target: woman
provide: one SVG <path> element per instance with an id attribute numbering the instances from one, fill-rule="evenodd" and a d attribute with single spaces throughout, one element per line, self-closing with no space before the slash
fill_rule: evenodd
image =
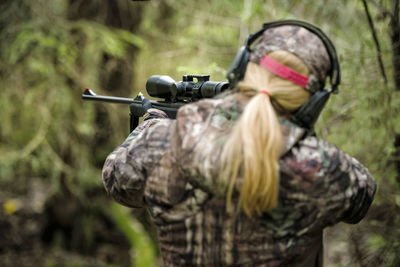
<path id="1" fill-rule="evenodd" d="M 368 170 L 357 161 L 344 153 L 336 147 L 312 135 L 310 131 L 293 123 L 292 115 L 308 101 L 323 85 L 332 65 L 327 51 L 321 39 L 314 33 L 299 25 L 284 25 L 266 29 L 261 39 L 251 51 L 244 75 L 234 90 L 215 99 L 202 100 L 180 108 L 176 120 L 169 120 L 162 111 L 150 109 L 143 123 L 107 158 L 103 170 L 103 179 L 106 190 L 119 202 L 133 208 L 145 207 L 149 209 L 158 232 L 158 240 L 165 266 L 322 266 L 322 234 L 324 228 L 342 221 L 355 223 L 363 218 L 374 197 L 376 185 Z M 287 76 L 276 70 L 276 66 L 292 75 Z"/>

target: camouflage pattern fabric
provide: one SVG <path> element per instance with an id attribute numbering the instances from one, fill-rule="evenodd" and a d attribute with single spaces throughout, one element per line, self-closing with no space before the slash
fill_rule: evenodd
<path id="1" fill-rule="evenodd" d="M 306 87 L 306 89 L 312 93 L 314 93 L 324 87 L 325 81 L 331 67 L 330 59 L 325 46 L 318 36 L 303 27 L 290 25 L 271 28 L 264 31 L 262 38 L 255 46 L 250 56 L 250 61 L 254 62 L 258 64 L 264 56 L 271 52 L 278 50 L 284 50 L 292 53 L 299 57 L 310 70 L 309 81 Z"/>
<path id="2" fill-rule="evenodd" d="M 376 186 L 374 181 L 366 168 L 336 147 L 313 136 L 307 136 L 306 131 L 283 119 L 281 121 L 284 138 L 282 149 L 279 197 L 279 204 L 277 208 L 258 217 L 250 218 L 240 212 L 233 214 L 226 211 L 224 192 L 219 189 L 217 178 L 221 150 L 232 128 L 243 110 L 243 105 L 236 99 L 234 94 L 221 99 L 207 99 L 182 107 L 179 111 L 176 120 L 156 118 L 145 121 L 107 158 L 103 170 L 103 179 L 106 190 L 119 202 L 130 207 L 145 207 L 149 209 L 158 232 L 158 240 L 165 266 L 322 266 L 322 234 L 324 228 L 342 221 L 355 223 L 362 219 L 372 201 Z"/>

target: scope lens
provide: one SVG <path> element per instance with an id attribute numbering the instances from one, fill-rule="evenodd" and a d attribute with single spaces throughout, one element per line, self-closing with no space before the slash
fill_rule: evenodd
<path id="1" fill-rule="evenodd" d="M 175 85 L 175 79 L 174 81 L 171 77 L 164 75 L 153 75 L 147 80 L 146 85 L 146 89 L 148 94 L 153 97 L 162 98 L 167 98 L 171 97 L 171 91 Z"/>

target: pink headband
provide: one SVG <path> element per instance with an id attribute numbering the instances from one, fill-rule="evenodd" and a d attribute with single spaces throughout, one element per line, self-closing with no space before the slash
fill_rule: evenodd
<path id="1" fill-rule="evenodd" d="M 280 77 L 293 82 L 303 87 L 305 89 L 308 83 L 309 77 L 303 75 L 284 65 L 275 60 L 270 57 L 266 56 L 265 56 L 260 60 L 260 65 L 269 70 Z"/>

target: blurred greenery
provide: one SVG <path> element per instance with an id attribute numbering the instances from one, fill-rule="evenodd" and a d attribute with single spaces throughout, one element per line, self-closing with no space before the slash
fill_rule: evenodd
<path id="1" fill-rule="evenodd" d="M 400 121 L 398 117 L 400 106 L 399 88 L 394 85 L 393 51 L 390 24 L 394 1 L 384 0 L 368 1 L 381 48 L 381 54 L 389 82 L 384 81 L 377 59 L 376 47 L 366 17 L 362 1 L 290 0 L 226 0 L 210 1 L 157 0 L 143 1 L 113 0 L 55 0 L 51 1 L 5 0 L 0 3 L 0 117 L 0 202 L 3 208 L 0 214 L 0 225 L 8 226 L 0 231 L 0 266 L 14 266 L 16 261 L 36 262 L 40 266 L 144 266 L 159 265 L 159 255 L 152 231 L 145 214 L 132 214 L 112 203 L 105 194 L 101 182 L 101 168 L 105 158 L 128 134 L 128 107 L 123 105 L 84 102 L 81 98 L 83 88 L 90 87 L 100 94 L 131 97 L 142 91 L 147 79 L 154 74 L 168 75 L 179 81 L 184 74 L 210 74 L 213 81 L 225 80 L 225 74 L 245 37 L 260 28 L 263 22 L 281 19 L 302 19 L 318 25 L 331 37 L 337 48 L 342 68 L 342 81 L 339 94 L 333 96 L 318 125 L 317 134 L 366 164 L 377 180 L 379 189 L 374 203 L 366 219 L 357 226 L 340 225 L 326 231 L 326 266 L 398 266 L 400 245 L 400 195 L 399 190 L 400 174 L 395 167 L 399 164 L 400 150 L 394 143 L 396 135 L 400 135 Z M 29 224 L 20 229 L 19 218 L 28 219 Z M 117 253 L 116 245 L 111 239 L 119 240 L 120 246 Z"/>

